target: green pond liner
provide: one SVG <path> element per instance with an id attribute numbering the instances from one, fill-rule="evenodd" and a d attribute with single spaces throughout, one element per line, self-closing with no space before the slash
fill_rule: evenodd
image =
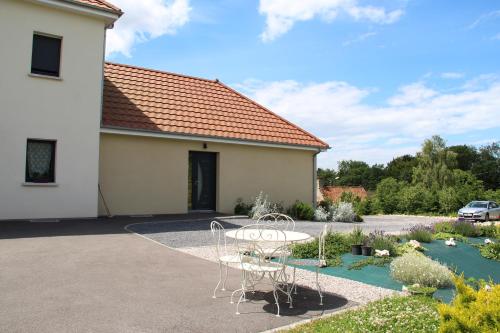
<path id="1" fill-rule="evenodd" d="M 425 255 L 448 266 L 453 271 L 459 274 L 463 273 L 466 278 L 472 277 L 476 279 L 492 280 L 496 283 L 500 283 L 500 262 L 484 258 L 479 254 L 479 249 L 469 244 L 456 241 L 457 246 L 454 247 L 446 246 L 444 240 L 436 240 L 429 243 L 421 243 L 426 248 Z M 393 279 L 390 274 L 389 264 L 382 267 L 371 265 L 365 266 L 358 270 L 347 268 L 353 263 L 368 258 L 364 256 L 357 256 L 350 254 L 345 254 L 341 256 L 343 262 L 341 266 L 321 268 L 320 272 L 324 274 L 353 280 L 375 286 L 401 291 L 403 284 Z M 454 287 L 450 288 L 438 289 L 434 295 L 435 298 L 447 303 L 453 299 L 455 291 Z M 469 238 L 469 243 L 484 243 L 484 238 Z M 316 268 L 301 267 L 312 271 Z"/>

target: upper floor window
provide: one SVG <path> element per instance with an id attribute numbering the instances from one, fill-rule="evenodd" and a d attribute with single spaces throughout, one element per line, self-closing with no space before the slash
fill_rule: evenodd
<path id="1" fill-rule="evenodd" d="M 61 42 L 61 38 L 48 36 L 35 33 L 33 37 L 32 61 L 31 66 L 31 73 L 59 77 L 60 71 Z"/>
<path id="2" fill-rule="evenodd" d="M 56 142 L 49 140 L 40 140 L 28 139 L 27 143 L 26 162 L 26 182 L 37 183 L 55 183 L 55 154 Z"/>

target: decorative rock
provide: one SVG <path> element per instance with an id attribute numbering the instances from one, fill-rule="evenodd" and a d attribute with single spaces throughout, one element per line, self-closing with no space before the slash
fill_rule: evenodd
<path id="1" fill-rule="evenodd" d="M 375 256 L 380 257 L 386 257 L 390 256 L 390 252 L 387 250 L 377 250 L 376 248 L 375 252 Z"/>

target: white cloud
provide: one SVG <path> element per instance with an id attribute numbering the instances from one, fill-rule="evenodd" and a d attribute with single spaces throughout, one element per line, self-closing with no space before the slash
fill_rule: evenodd
<path id="1" fill-rule="evenodd" d="M 116 22 L 113 29 L 108 30 L 107 35 L 106 55 L 117 53 L 121 53 L 126 56 L 130 57 L 132 48 L 136 43 L 144 42 L 168 34 L 175 34 L 177 30 L 188 22 L 191 9 L 189 5 L 189 0 L 174 0 L 170 1 L 160 0 L 114 0 L 113 3 L 124 11 L 124 15 Z"/>
<path id="2" fill-rule="evenodd" d="M 466 28 L 470 30 L 475 28 L 481 24 L 492 19 L 495 19 L 500 17 L 500 10 L 496 10 L 482 15 Z"/>
<path id="3" fill-rule="evenodd" d="M 352 44 L 359 43 L 369 38 L 376 36 L 378 34 L 375 32 L 369 32 L 362 34 L 353 39 L 349 40 L 346 41 L 341 44 L 344 46 L 348 46 Z"/>
<path id="4" fill-rule="evenodd" d="M 261 39 L 266 42 L 271 41 L 284 34 L 292 28 L 295 22 L 311 20 L 315 18 L 319 18 L 327 22 L 331 22 L 341 14 L 345 14 L 357 21 L 366 21 L 378 24 L 390 24 L 396 22 L 405 12 L 401 9 L 397 9 L 390 11 L 382 7 L 368 6 L 359 5 L 357 0 L 260 0 L 259 9 L 259 13 L 266 16 L 266 26 L 265 30 L 261 35 Z"/>
<path id="5" fill-rule="evenodd" d="M 500 33 L 497 34 L 492 37 L 492 40 L 500 40 Z"/>
<path id="6" fill-rule="evenodd" d="M 459 79 L 464 77 L 464 75 L 463 73 L 455 72 L 443 72 L 445 73 L 441 73 L 441 78 L 446 79 Z"/>
<path id="7" fill-rule="evenodd" d="M 249 95 L 262 104 L 327 141 L 334 148 L 328 152 L 320 155 L 320 167 L 336 167 L 336 162 L 345 159 L 363 160 L 372 163 L 384 163 L 399 155 L 416 152 L 424 139 L 434 134 L 449 135 L 468 133 L 500 127 L 496 120 L 500 118 L 500 80 L 491 80 L 494 75 L 484 75 L 490 79 L 479 89 L 470 90 L 459 86 L 450 93 L 428 88 L 424 82 L 418 82 L 401 87 L 394 96 L 382 105 L 373 105 L 365 101 L 367 97 L 374 95 L 377 90 L 356 87 L 345 82 L 333 81 L 317 83 L 301 83 L 294 81 L 265 82 L 253 80 L 236 85 L 237 89 Z"/>
<path id="8" fill-rule="evenodd" d="M 420 103 L 436 95 L 438 93 L 433 90 L 428 88 L 421 82 L 416 82 L 399 88 L 399 93 L 388 100 L 389 104 L 393 106 L 400 106 Z"/>

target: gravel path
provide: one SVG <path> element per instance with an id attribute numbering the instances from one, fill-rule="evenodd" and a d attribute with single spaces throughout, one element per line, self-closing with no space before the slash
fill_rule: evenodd
<path id="1" fill-rule="evenodd" d="M 128 230 L 141 234 L 159 242 L 174 248 L 204 246 L 213 244 L 210 231 L 210 219 L 198 218 L 200 219 L 169 221 L 161 221 L 141 223 L 136 223 L 128 226 Z M 330 222 L 331 230 L 348 232 L 358 225 L 367 232 L 375 230 L 382 230 L 392 233 L 397 233 L 415 224 L 429 224 L 443 220 L 448 220 L 451 218 L 435 217 L 405 216 L 388 215 L 379 215 L 375 216 L 364 216 L 365 222 L 361 223 L 346 223 Z M 295 230 L 307 233 L 311 235 L 318 235 L 322 230 L 324 223 L 319 222 L 296 221 L 296 225 Z M 234 229 L 256 222 L 247 218 L 238 218 L 222 217 L 217 219 L 227 229 Z"/>

